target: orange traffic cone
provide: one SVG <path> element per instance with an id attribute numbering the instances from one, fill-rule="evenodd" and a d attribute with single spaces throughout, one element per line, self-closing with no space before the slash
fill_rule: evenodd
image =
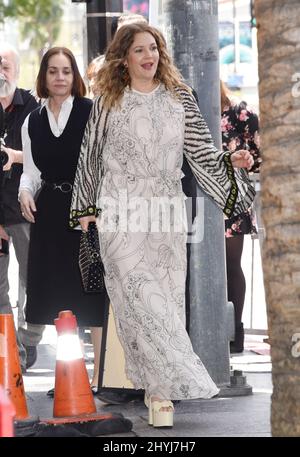
<path id="1" fill-rule="evenodd" d="M 13 421 L 15 414 L 15 408 L 2 387 L 0 385 L 0 437 L 14 437 L 14 430 Z"/>
<path id="2" fill-rule="evenodd" d="M 12 314 L 0 314 L 0 385 L 2 385 L 8 397 L 14 406 L 16 411 L 16 420 L 28 418 L 28 413 L 24 389 L 22 373 L 19 358 L 13 316 Z"/>
<path id="3" fill-rule="evenodd" d="M 124 418 L 119 414 L 117 415 L 112 413 L 100 414 L 96 413 L 96 408 L 86 368 L 78 335 L 76 318 L 71 311 L 68 310 L 59 312 L 59 316 L 54 322 L 58 333 L 54 396 L 53 419 L 42 419 L 40 423 L 48 429 L 49 436 L 53 436 L 50 429 L 55 426 L 53 430 L 58 430 L 57 426 L 63 425 L 71 430 L 75 428 L 77 431 L 81 429 L 91 436 L 97 436 L 111 430 L 113 433 L 131 430 L 132 424 L 129 420 Z"/>
<path id="4" fill-rule="evenodd" d="M 71 311 L 61 311 L 58 318 L 54 321 L 58 334 L 55 378 L 53 417 L 71 417 L 91 414 L 96 412 L 96 407 L 91 389 L 77 331 L 77 323 L 76 318 Z"/>

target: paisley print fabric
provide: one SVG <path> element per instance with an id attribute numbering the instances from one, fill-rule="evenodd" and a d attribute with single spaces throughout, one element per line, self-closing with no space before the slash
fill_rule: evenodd
<path id="1" fill-rule="evenodd" d="M 119 200 L 123 192 L 129 208 L 132 199 L 142 197 L 150 209 L 154 199 L 163 196 L 166 202 L 175 196 L 184 203 L 181 182 L 182 151 L 184 138 L 184 108 L 170 96 L 160 87 L 149 95 L 126 90 L 120 110 L 111 112 L 102 160 L 103 179 L 101 189 L 100 206 L 102 210 L 98 223 L 102 256 L 106 273 L 105 281 L 114 312 L 118 334 L 125 352 L 127 375 L 137 389 L 145 389 L 148 395 L 157 395 L 164 399 L 208 398 L 217 394 L 218 390 L 199 358 L 193 351 L 190 340 L 185 329 L 185 312 L 186 236 L 184 231 L 176 232 L 171 222 L 169 231 L 145 232 L 122 230 L 118 211 L 114 212 L 106 205 L 107 201 Z M 113 230 L 107 230 L 108 211 L 114 221 Z M 136 207 L 126 213 L 129 221 Z M 150 224 L 150 211 L 143 214 Z"/>
<path id="2" fill-rule="evenodd" d="M 106 273 L 105 282 L 114 312 L 118 335 L 124 349 L 127 375 L 137 389 L 144 388 L 148 395 L 157 395 L 163 399 L 209 398 L 217 394 L 219 390 L 193 349 L 185 328 L 184 303 L 186 267 L 186 241 L 184 199 L 181 184 L 181 167 L 184 154 L 198 183 L 228 216 L 247 210 L 253 200 L 254 192 L 243 170 L 234 171 L 229 158 L 230 154 L 217 151 L 213 145 L 210 134 L 193 97 L 187 90 L 179 90 L 177 100 L 161 84 L 151 93 L 143 94 L 133 90 L 125 90 L 120 107 L 107 113 L 102 106 L 101 97 L 96 99 L 85 133 L 75 180 L 72 199 L 70 225 L 73 229 L 79 222 L 78 218 L 87 214 L 99 214 L 98 221 L 101 253 Z"/>

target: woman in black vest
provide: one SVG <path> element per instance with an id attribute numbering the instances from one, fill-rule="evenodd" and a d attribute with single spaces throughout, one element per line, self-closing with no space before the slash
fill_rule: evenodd
<path id="1" fill-rule="evenodd" d="M 29 251 L 26 320 L 33 324 L 52 324 L 60 311 L 70 309 L 76 316 L 78 325 L 84 327 L 101 327 L 103 323 L 103 312 L 105 303 L 108 299 L 106 293 L 89 295 L 83 291 L 78 262 L 79 241 L 81 232 L 68 229 L 68 222 L 72 190 L 82 138 L 92 105 L 91 101 L 84 97 L 86 90 L 74 57 L 70 50 L 62 47 L 56 47 L 49 50 L 43 57 L 37 79 L 37 95 L 46 101 L 27 117 L 22 128 L 22 136 L 24 156 L 24 170 L 20 184 L 20 201 L 23 215 L 32 225 Z M 97 379 L 93 379 L 92 385 L 97 385 Z"/>

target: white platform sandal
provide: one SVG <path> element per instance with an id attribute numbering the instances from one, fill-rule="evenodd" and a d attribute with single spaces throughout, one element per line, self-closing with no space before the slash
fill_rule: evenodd
<path id="1" fill-rule="evenodd" d="M 172 402 L 167 400 L 160 401 L 156 400 L 149 399 L 145 394 L 144 403 L 149 408 L 148 423 L 149 425 L 153 425 L 153 427 L 173 427 L 174 415 L 174 406 Z M 162 411 L 161 408 L 169 408 L 169 411 Z"/>

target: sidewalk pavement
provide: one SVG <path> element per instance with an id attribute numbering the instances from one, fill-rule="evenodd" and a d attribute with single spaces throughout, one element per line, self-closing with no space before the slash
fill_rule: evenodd
<path id="1" fill-rule="evenodd" d="M 134 402 L 124 405 L 105 405 L 95 397 L 98 412 L 104 412 L 121 413 L 133 423 L 132 432 L 100 436 L 105 437 L 144 437 L 166 439 L 186 437 L 270 437 L 270 410 L 272 387 L 270 357 L 268 353 L 269 346 L 262 341 L 263 336 L 246 335 L 246 349 L 243 354 L 237 354 L 230 359 L 230 363 L 233 369 L 242 370 L 247 379 L 247 384 L 253 387 L 253 394 L 248 396 L 218 398 L 207 400 L 194 400 L 182 401 L 177 405 L 173 429 L 159 429 L 148 426 L 147 421 L 147 410 L 142 402 Z M 47 397 L 46 392 L 54 386 L 56 348 L 53 336 L 47 340 L 47 330 L 42 341 L 38 348 L 38 358 L 36 363 L 24 376 L 24 382 L 28 408 L 31 415 L 36 415 L 42 418 L 52 418 L 53 399 Z M 91 345 L 85 345 L 87 355 L 92 356 Z M 87 363 L 87 367 L 90 374 L 93 366 L 91 358 L 91 363 Z M 48 327 L 52 332 L 54 328 Z"/>

